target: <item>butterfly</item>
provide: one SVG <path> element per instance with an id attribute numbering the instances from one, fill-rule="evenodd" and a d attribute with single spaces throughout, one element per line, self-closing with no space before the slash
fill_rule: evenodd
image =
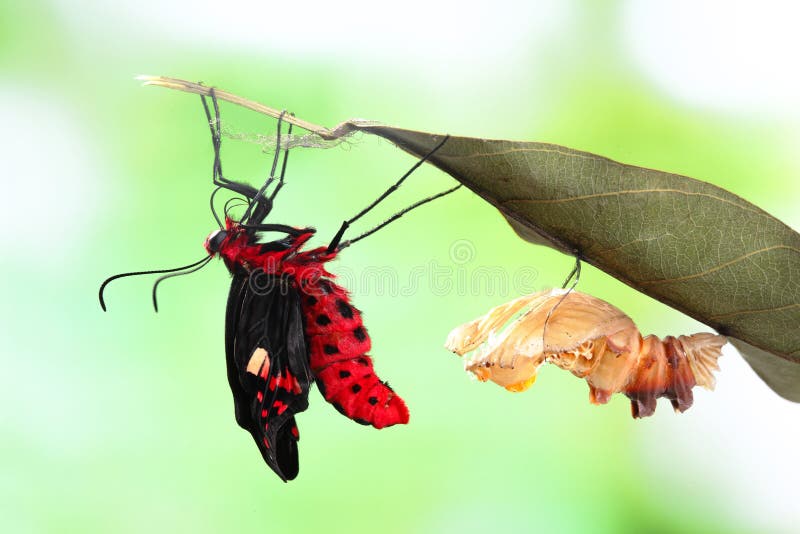
<path id="1" fill-rule="evenodd" d="M 118 274 L 107 279 L 100 288 L 100 302 L 105 311 L 103 291 L 110 282 L 120 277 L 144 274 L 162 274 L 153 287 L 153 301 L 157 311 L 156 292 L 159 284 L 170 277 L 191 273 L 205 266 L 214 258 L 221 258 L 232 276 L 225 318 L 225 347 L 228 381 L 232 392 L 237 424 L 251 434 L 266 464 L 284 481 L 293 480 L 299 472 L 298 450 L 299 432 L 295 416 L 307 409 L 310 388 L 315 383 L 326 400 L 352 421 L 379 429 L 409 422 L 409 413 L 405 403 L 376 373 L 370 355 L 371 341 L 363 322 L 361 312 L 353 305 L 346 289 L 336 283 L 325 265 L 336 258 L 341 250 L 374 233 L 413 209 L 457 190 L 460 184 L 443 192 L 419 201 L 354 239 L 343 240 L 345 231 L 400 186 L 409 175 L 437 152 L 449 140 L 447 135 L 380 197 L 354 217 L 345 221 L 328 246 L 306 249 L 307 242 L 315 235 L 315 229 L 264 222 L 272 209 L 275 198 L 284 185 L 289 148 L 281 149 L 281 129 L 285 113 L 278 120 L 275 152 L 270 176 L 260 188 L 226 178 L 222 173 L 220 112 L 214 89 L 209 88 L 213 114 L 204 94 L 201 98 L 214 146 L 212 212 L 219 226 L 203 243 L 208 256 L 182 268 Z M 242 196 L 246 208 L 240 217 L 231 216 L 226 202 L 224 222 L 214 210 L 214 196 L 223 189 Z M 272 233 L 282 234 L 278 239 L 266 240 L 263 236 Z M 283 157 L 280 173 L 276 176 L 281 153 Z"/>

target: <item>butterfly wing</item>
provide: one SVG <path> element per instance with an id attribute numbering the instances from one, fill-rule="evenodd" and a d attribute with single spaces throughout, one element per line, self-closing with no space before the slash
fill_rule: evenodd
<path id="1" fill-rule="evenodd" d="M 308 392 L 313 379 L 310 369 L 299 296 L 287 277 L 261 275 L 257 284 L 250 283 L 250 277 L 245 273 L 234 274 L 229 296 L 226 321 L 226 354 L 228 377 L 234 400 L 237 424 L 251 433 L 266 463 L 284 481 L 294 479 L 299 471 L 297 443 L 299 436 L 294 416 L 308 408 Z"/>

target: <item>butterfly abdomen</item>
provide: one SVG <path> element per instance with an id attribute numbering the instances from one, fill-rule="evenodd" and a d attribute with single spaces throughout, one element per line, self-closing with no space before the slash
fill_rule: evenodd
<path id="1" fill-rule="evenodd" d="M 354 421 L 379 428 L 408 422 L 408 410 L 402 399 L 375 374 L 372 361 L 367 354 L 371 347 L 370 338 L 363 324 L 360 312 L 350 304 L 349 297 L 345 289 L 327 280 L 323 280 L 318 283 L 304 287 L 303 310 L 306 320 L 306 335 L 308 339 L 311 367 L 323 397 L 346 416 Z"/>

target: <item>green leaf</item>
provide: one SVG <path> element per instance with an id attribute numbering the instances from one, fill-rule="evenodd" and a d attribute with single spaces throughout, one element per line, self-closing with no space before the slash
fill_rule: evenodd
<path id="1" fill-rule="evenodd" d="M 763 380 L 780 395 L 794 402 L 800 401 L 800 235 L 779 220 L 745 200 L 715 185 L 679 175 L 622 164 L 596 155 L 551 144 L 453 137 L 429 160 L 497 208 L 521 237 L 535 244 L 546 244 L 573 256 L 577 252 L 582 259 L 640 291 L 704 323 L 728 337 Z M 351 120 L 334 129 L 335 135 L 358 130 L 384 137 L 413 155 L 425 156 L 443 136 Z"/>

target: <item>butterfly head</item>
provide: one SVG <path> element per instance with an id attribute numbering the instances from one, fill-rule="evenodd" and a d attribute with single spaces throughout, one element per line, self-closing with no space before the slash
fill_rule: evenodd
<path id="1" fill-rule="evenodd" d="M 228 231 L 220 229 L 212 232 L 206 239 L 204 243 L 204 246 L 208 253 L 213 256 L 217 254 L 221 249 L 224 243 L 228 236 Z"/>

